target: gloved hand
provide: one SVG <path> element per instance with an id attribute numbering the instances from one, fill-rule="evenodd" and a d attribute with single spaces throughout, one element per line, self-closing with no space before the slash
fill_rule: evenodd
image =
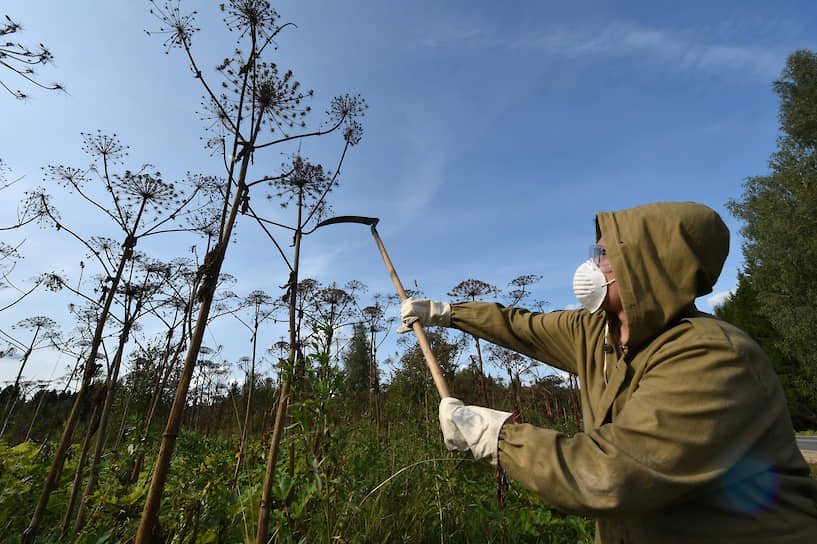
<path id="1" fill-rule="evenodd" d="M 495 466 L 498 458 L 498 440 L 500 431 L 504 423 L 511 417 L 511 413 L 499 411 L 477 406 L 465 406 L 461 400 L 449 397 L 442 399 L 439 408 L 439 417 L 446 447 L 450 450 L 464 451 L 470 449 L 477 460 L 485 459 Z"/>
<path id="2" fill-rule="evenodd" d="M 397 329 L 397 333 L 405 333 L 410 331 L 414 322 L 419 321 L 422 326 L 449 326 L 451 318 L 451 309 L 448 303 L 439 302 L 428 299 L 416 299 L 409 297 L 401 303 L 401 318 L 403 325 Z"/>

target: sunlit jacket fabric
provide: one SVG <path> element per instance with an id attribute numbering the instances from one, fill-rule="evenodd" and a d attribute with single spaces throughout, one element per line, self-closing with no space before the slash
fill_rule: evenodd
<path id="1" fill-rule="evenodd" d="M 580 376 L 584 432 L 571 436 L 525 424 L 505 424 L 499 436 L 499 462 L 509 475 L 558 509 L 595 518 L 597 543 L 817 543 L 817 484 L 795 443 L 792 425 L 780 383 L 766 355 L 746 333 L 693 307 L 695 298 L 710 293 L 728 252 L 729 231 L 715 212 L 695 203 L 657 203 L 618 212 L 598 213 L 596 222 L 605 242 L 630 328 L 630 337 L 625 354 L 618 361 L 615 354 L 608 355 L 608 385 L 603 377 L 605 312 L 591 314 L 585 310 L 539 313 L 487 303 L 452 304 L 452 326 Z"/>

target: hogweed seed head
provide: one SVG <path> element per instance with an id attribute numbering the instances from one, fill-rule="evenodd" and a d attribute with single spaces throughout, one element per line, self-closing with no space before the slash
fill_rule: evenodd
<path id="1" fill-rule="evenodd" d="M 44 176 L 47 180 L 51 180 L 56 182 L 62 186 L 69 189 L 80 187 L 87 179 L 83 170 L 77 168 L 60 165 L 49 165 L 44 168 Z"/>
<path id="2" fill-rule="evenodd" d="M 200 30 L 195 24 L 195 17 L 198 13 L 194 10 L 188 14 L 182 14 L 180 8 L 180 0 L 176 0 L 175 4 L 171 0 L 166 1 L 161 8 L 155 0 L 149 0 L 154 7 L 149 10 L 152 15 L 160 22 L 160 26 L 158 30 L 152 31 L 145 31 L 148 35 L 157 34 L 167 35 L 167 39 L 162 43 L 166 48 L 166 54 L 172 49 L 177 47 L 188 48 L 191 42 L 191 38 L 194 33 Z"/>
<path id="3" fill-rule="evenodd" d="M 279 17 L 278 13 L 272 8 L 270 2 L 266 0 L 230 0 L 229 2 L 220 4 L 221 10 L 226 13 L 224 20 L 227 27 L 231 32 L 238 32 L 241 37 L 245 36 L 249 32 L 255 34 L 263 39 L 269 38 L 277 29 L 276 23 Z"/>
<path id="4" fill-rule="evenodd" d="M 128 155 L 128 147 L 122 144 L 115 134 L 110 135 L 104 134 L 100 129 L 95 133 L 89 133 L 81 132 L 83 143 L 82 150 L 93 157 L 105 160 L 110 164 L 120 163 L 124 157 Z"/>

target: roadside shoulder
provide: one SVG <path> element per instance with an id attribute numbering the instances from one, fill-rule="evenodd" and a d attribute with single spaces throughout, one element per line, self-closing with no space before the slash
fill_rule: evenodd
<path id="1" fill-rule="evenodd" d="M 801 452 L 806 461 L 810 464 L 817 464 L 817 451 L 805 450 L 801 450 Z"/>

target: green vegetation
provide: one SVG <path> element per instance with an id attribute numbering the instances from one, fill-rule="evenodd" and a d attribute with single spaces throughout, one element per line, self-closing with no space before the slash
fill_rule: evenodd
<path id="1" fill-rule="evenodd" d="M 742 196 L 728 203 L 729 210 L 743 222 L 745 269 L 739 280 L 736 292 L 717 314 L 746 330 L 757 340 L 771 358 L 784 385 L 795 428 L 814 428 L 817 422 L 817 315 L 812 309 L 817 290 L 809 272 L 817 256 L 817 193 L 814 189 L 817 184 L 817 54 L 806 50 L 799 50 L 789 56 L 780 78 L 772 84 L 780 100 L 778 149 L 770 158 L 768 175 L 747 178 Z"/>
<path id="2" fill-rule="evenodd" d="M 273 484 L 269 534 L 279 542 L 593 542 L 593 522 L 551 510 L 532 494 L 511 482 L 506 509 L 498 508 L 494 467 L 474 461 L 469 453 L 449 453 L 442 444 L 436 417 L 436 394 L 428 376 L 410 371 L 416 362 L 410 354 L 404 360 L 399 387 L 385 391 L 383 427 L 379 440 L 374 414 L 345 374 L 331 364 L 326 353 L 314 353 L 301 361 L 297 398 L 290 403 L 290 418 Z M 248 440 L 238 478 L 233 480 L 241 433 L 229 422 L 240 418 L 218 417 L 233 405 L 229 390 L 203 407 L 188 407 L 188 428 L 179 435 L 159 515 L 159 534 L 164 542 L 253 542 L 269 441 L 270 421 L 261 437 Z M 126 415 L 123 401 L 115 406 L 114 421 L 126 416 L 123 438 L 101 458 L 97 490 L 86 500 L 87 519 L 76 540 L 81 543 L 123 542 L 135 534 L 150 481 L 161 429 L 152 429 L 149 442 L 142 442 L 142 421 Z M 28 523 L 41 483 L 48 471 L 53 445 L 27 441 L 14 444 L 0 441 L 0 541 L 16 543 Z M 81 446 L 73 444 L 43 521 L 38 542 L 57 542 Z M 525 411 L 534 422 L 575 431 L 573 420 L 546 419 L 544 407 L 528 390 L 522 397 L 532 399 Z M 511 400 L 510 389 L 489 379 L 491 397 Z M 473 389 L 474 375 L 467 370 L 449 377 L 452 384 L 465 383 Z M 569 392 L 556 384 L 551 400 L 566 406 Z M 267 397 L 259 387 L 252 416 L 259 416 Z M 453 345 L 438 334 L 437 348 L 450 354 Z M 132 470 L 145 452 L 144 468 L 132 479 Z M 30 415 L 34 400 L 22 406 L 18 413 Z M 19 436 L 20 429 L 12 428 L 9 436 Z"/>

